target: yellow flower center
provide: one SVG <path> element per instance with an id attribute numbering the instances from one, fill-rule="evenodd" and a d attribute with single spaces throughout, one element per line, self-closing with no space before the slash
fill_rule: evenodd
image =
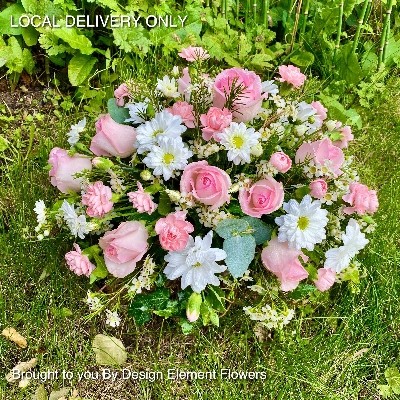
<path id="1" fill-rule="evenodd" d="M 165 153 L 163 157 L 163 161 L 165 164 L 169 164 L 174 161 L 174 155 L 170 153 Z"/>
<path id="2" fill-rule="evenodd" d="M 299 229 L 301 230 L 305 230 L 309 226 L 309 222 L 310 222 L 308 217 L 304 216 L 303 216 L 298 219 L 298 223 L 297 224 Z"/>
<path id="3" fill-rule="evenodd" d="M 232 137 L 232 144 L 238 149 L 239 149 L 243 146 L 244 142 L 244 141 L 243 137 L 242 137 L 238 135 Z"/>
<path id="4" fill-rule="evenodd" d="M 164 131 L 160 129 L 156 130 L 153 132 L 153 137 L 159 136 L 158 135 L 163 133 Z"/>

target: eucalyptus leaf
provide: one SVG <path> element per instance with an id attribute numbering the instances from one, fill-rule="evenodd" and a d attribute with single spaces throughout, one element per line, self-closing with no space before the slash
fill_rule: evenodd
<path id="1" fill-rule="evenodd" d="M 126 122 L 124 121 L 129 118 L 129 111 L 127 108 L 123 107 L 119 107 L 116 103 L 116 102 L 115 98 L 110 98 L 107 103 L 108 112 L 113 120 L 118 123 L 122 124 Z"/>
<path id="2" fill-rule="evenodd" d="M 231 237 L 225 240 L 223 246 L 224 251 L 227 253 L 227 257 L 225 260 L 228 269 L 234 278 L 238 278 L 242 277 L 254 258 L 256 243 L 254 237 L 250 235 L 240 236 Z"/>
<path id="3" fill-rule="evenodd" d="M 245 220 L 248 223 L 254 231 L 252 235 L 255 239 L 257 245 L 258 245 L 262 244 L 271 239 L 273 228 L 267 224 L 262 221 L 261 219 L 252 217 L 251 216 L 247 216 L 241 219 Z"/>
<path id="4" fill-rule="evenodd" d="M 243 219 L 229 218 L 225 219 L 218 223 L 215 230 L 219 236 L 225 239 L 228 239 L 234 236 L 237 236 L 246 232 L 250 229 L 249 223 Z"/>
<path id="5" fill-rule="evenodd" d="M 123 344 L 120 340 L 114 337 L 101 334 L 97 334 L 94 339 L 92 346 L 94 352 L 96 356 L 96 363 L 100 365 L 121 365 L 125 363 L 127 359 L 127 353 Z"/>

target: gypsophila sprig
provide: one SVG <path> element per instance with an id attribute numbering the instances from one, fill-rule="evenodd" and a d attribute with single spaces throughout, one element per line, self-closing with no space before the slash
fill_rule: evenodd
<path id="1" fill-rule="evenodd" d="M 189 332 L 197 323 L 219 325 L 219 316 L 227 313 L 230 306 L 237 303 L 239 289 L 252 294 L 240 293 L 240 299 L 245 315 L 257 322 L 258 330 L 284 329 L 313 298 L 317 303 L 328 297 L 321 294 L 335 284 L 349 284 L 353 293 L 363 275 L 359 272 L 357 256 L 368 243 L 367 235 L 377 226 L 372 216 L 378 209 L 377 193 L 361 183 L 351 156 L 346 153 L 354 137 L 350 127 L 328 117 L 329 111 L 302 89 L 307 78 L 296 66 L 280 66 L 280 79 L 264 81 L 254 72 L 239 67 L 219 71 L 205 49 L 193 47 L 180 51 L 180 63 L 171 70 L 154 77 L 137 78 L 121 83 L 108 103 L 109 111 L 95 122 L 96 132 L 89 143 L 79 135 L 85 128 L 85 119 L 70 127 L 69 142 L 73 147 L 70 152 L 56 147 L 49 153 L 50 181 L 61 193 L 54 205 L 45 205 L 41 199 L 35 205 L 37 225 L 35 231 L 39 241 L 54 231 L 67 233 L 75 241 L 66 256 L 67 267 L 81 279 L 88 277 L 93 286 L 86 299 L 92 316 L 99 315 L 108 326 L 116 328 L 127 315 L 140 325 L 150 321 L 154 315 L 177 321 Z M 79 146 L 86 154 L 76 153 Z M 189 322 L 182 323 L 185 314 Z"/>

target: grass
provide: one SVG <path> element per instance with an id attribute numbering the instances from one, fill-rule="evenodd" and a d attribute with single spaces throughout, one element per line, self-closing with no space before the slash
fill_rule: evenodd
<path id="1" fill-rule="evenodd" d="M 156 321 L 139 329 L 129 320 L 115 330 L 106 327 L 98 320 L 85 321 L 86 306 L 82 300 L 86 294 L 87 282 L 68 273 L 63 262 L 63 254 L 70 244 L 54 239 L 39 242 L 23 239 L 23 228 L 36 226 L 32 209 L 36 199 L 51 200 L 55 193 L 48 183 L 47 173 L 43 169 L 54 143 L 61 144 L 63 136 L 81 115 L 65 113 L 59 118 L 51 110 L 39 117 L 24 116 L 23 108 L 12 118 L 5 107 L 0 115 L 0 128 L 15 148 L 2 153 L 9 158 L 0 160 L 0 326 L 14 326 L 27 338 L 29 345 L 24 351 L 0 337 L 0 393 L 7 400 L 29 399 L 38 383 L 32 383 L 25 390 L 6 383 L 3 377 L 17 362 L 37 357 L 41 371 L 53 370 L 74 372 L 73 382 L 54 380 L 44 383 L 48 390 L 70 385 L 77 387 L 83 397 L 90 399 L 235 399 L 293 399 L 300 400 L 379 399 L 377 384 L 384 383 L 383 372 L 388 366 L 399 365 L 400 318 L 398 313 L 400 292 L 399 268 L 400 254 L 400 230 L 398 222 L 400 213 L 398 150 L 400 146 L 400 79 L 394 79 L 372 107 L 364 112 L 365 125 L 353 148 L 359 164 L 363 182 L 379 189 L 380 208 L 375 219 L 380 223 L 361 261 L 367 273 L 358 293 L 352 294 L 345 284 L 331 292 L 332 306 L 313 318 L 296 320 L 281 334 L 272 335 L 265 343 L 257 341 L 250 323 L 239 308 L 232 308 L 229 315 L 222 320 L 220 329 L 206 328 L 189 336 L 183 336 L 173 323 Z M 129 370 L 163 371 L 165 380 L 147 381 L 118 380 L 114 382 L 87 379 L 77 383 L 78 372 L 97 371 L 90 342 L 97 333 L 110 333 L 122 339 L 129 351 Z M 192 371 L 218 371 L 224 368 L 239 371 L 266 371 L 266 380 L 235 380 L 229 379 L 178 381 L 166 379 L 168 368 Z M 57 313 L 63 306 L 73 311 L 70 317 L 61 317 Z M 48 276 L 40 280 L 43 270 L 47 270 Z"/>

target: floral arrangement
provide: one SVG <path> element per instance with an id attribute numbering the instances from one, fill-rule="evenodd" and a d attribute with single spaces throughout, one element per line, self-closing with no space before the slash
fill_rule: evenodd
<path id="1" fill-rule="evenodd" d="M 178 55 L 188 63 L 184 68 L 174 67 L 170 74 L 154 81 L 128 81 L 117 88 L 108 103 L 108 113 L 98 118 L 93 136 L 84 119 L 72 127 L 68 135 L 69 150 L 53 148 L 49 157 L 51 184 L 60 190 L 59 199 L 49 208 L 41 201 L 36 202 L 37 236 L 40 241 L 56 232 L 74 237 L 73 249 L 65 255 L 66 264 L 73 273 L 88 277 L 94 288 L 88 292 L 87 302 L 93 315 L 104 314 L 108 325 L 119 326 L 121 311 L 126 311 L 139 325 L 148 322 L 154 314 L 166 318 L 174 318 L 187 333 L 198 323 L 219 325 L 219 317 L 233 304 L 242 306 L 246 315 L 266 329 L 281 328 L 293 318 L 298 299 L 322 296 L 336 282 L 348 281 L 355 285 L 362 274 L 355 256 L 369 243 L 365 235 L 373 231 L 375 224 L 371 216 L 378 208 L 377 193 L 360 182 L 351 156 L 344 154 L 353 137 L 350 127 L 327 117 L 327 109 L 318 101 L 306 103 L 304 88 L 306 76 L 293 65 L 279 67 L 279 78 L 264 82 L 254 72 L 239 68 L 220 70 L 210 61 L 207 50 L 189 46 Z M 240 285 L 247 285 L 251 292 L 248 303 L 236 300 L 235 293 Z"/>

